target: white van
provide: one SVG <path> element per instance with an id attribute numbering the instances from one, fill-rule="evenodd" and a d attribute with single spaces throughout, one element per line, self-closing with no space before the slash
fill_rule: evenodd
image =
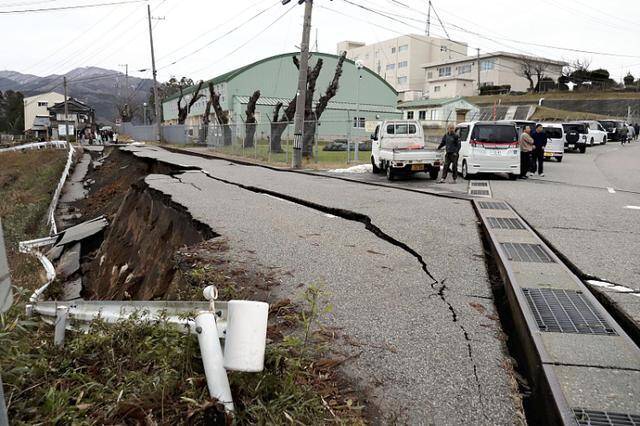
<path id="1" fill-rule="evenodd" d="M 558 162 L 562 162 L 564 151 L 565 137 L 562 123 L 541 123 L 544 131 L 548 139 L 544 154 L 545 159 L 555 158 Z"/>
<path id="2" fill-rule="evenodd" d="M 518 141 L 518 133 L 514 122 L 475 121 L 457 124 L 456 130 L 461 142 L 461 148 L 458 162 L 463 178 L 467 179 L 478 173 L 507 173 L 510 179 L 516 179 L 520 173 L 520 151 Z"/>

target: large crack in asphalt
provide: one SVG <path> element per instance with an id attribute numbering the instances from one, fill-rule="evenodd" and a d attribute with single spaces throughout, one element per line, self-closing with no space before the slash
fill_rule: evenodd
<path id="1" fill-rule="evenodd" d="M 367 215 L 349 210 L 326 206 L 310 201 L 266 189 L 234 182 L 215 176 L 204 170 L 200 170 L 204 175 L 219 182 L 230 185 L 255 193 L 267 195 L 290 202 L 347 220 L 362 223 L 366 229 L 377 237 L 399 248 L 413 256 L 419 263 L 423 271 L 432 282 L 427 283 L 451 313 L 452 321 L 457 324 L 465 340 L 467 347 L 467 355 L 473 367 L 473 373 L 477 388 L 480 402 L 484 405 L 482 389 L 473 353 L 472 342 L 468 332 L 458 319 L 458 315 L 452 303 L 448 301 L 445 292 L 447 288 L 445 283 L 446 279 L 440 280 L 436 279 L 429 269 L 422 256 L 415 250 L 405 243 L 396 239 L 385 232 L 372 222 L 371 218 Z M 483 412 L 486 418 L 488 415 Z"/>

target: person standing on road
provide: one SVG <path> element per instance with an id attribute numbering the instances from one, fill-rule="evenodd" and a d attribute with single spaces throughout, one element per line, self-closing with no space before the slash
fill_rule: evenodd
<path id="1" fill-rule="evenodd" d="M 453 124 L 449 124 L 447 132 L 442 138 L 440 145 L 438 146 L 438 150 L 446 147 L 445 159 L 441 178 L 439 183 L 445 183 L 448 172 L 449 166 L 452 166 L 453 178 L 453 183 L 455 183 L 457 178 L 457 169 L 459 153 L 461 147 L 461 143 L 459 137 L 455 132 L 455 128 Z"/>
<path id="2" fill-rule="evenodd" d="M 537 165 L 537 172 L 540 177 L 544 176 L 543 166 L 544 162 L 544 154 L 545 148 L 547 144 L 547 136 L 543 129 L 543 127 L 541 124 L 537 124 L 534 131 L 530 134 L 534 142 L 534 147 L 532 153 L 533 157 L 532 166 L 532 172 L 535 172 Z"/>
<path id="3" fill-rule="evenodd" d="M 520 154 L 520 164 L 521 168 L 520 177 L 522 179 L 527 179 L 527 175 L 530 170 L 531 166 L 531 162 L 532 152 L 534 148 L 534 141 L 530 134 L 531 130 L 530 126 L 525 126 L 519 140 Z"/>
<path id="4" fill-rule="evenodd" d="M 640 124 L 636 123 L 634 124 L 635 134 L 636 139 L 639 139 L 640 137 Z"/>
<path id="5" fill-rule="evenodd" d="M 624 145 L 627 141 L 628 143 L 628 130 L 626 126 L 627 125 L 622 125 L 620 129 L 620 135 L 621 145 Z"/>

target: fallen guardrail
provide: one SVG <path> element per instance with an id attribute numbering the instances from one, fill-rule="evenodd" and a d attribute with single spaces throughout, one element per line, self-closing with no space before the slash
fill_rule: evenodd
<path id="1" fill-rule="evenodd" d="M 226 370 L 252 372 L 263 371 L 269 305 L 263 302 L 240 300 L 216 302 L 218 291 L 213 285 L 204 289 L 203 295 L 207 302 L 155 301 L 40 301 L 43 294 L 56 277 L 55 268 L 49 259 L 37 249 L 56 243 L 58 235 L 32 240 L 19 242 L 19 251 L 36 256 L 46 271 L 47 281 L 31 295 L 25 309 L 28 316 L 39 315 L 46 321 L 54 325 L 54 345 L 63 346 L 66 331 L 91 332 L 90 323 L 98 319 L 108 323 L 115 323 L 135 315 L 142 320 L 162 320 L 183 330 L 197 335 L 209 393 L 224 405 L 227 412 L 233 412 L 234 408 Z M 223 350 L 219 340 L 224 338 L 226 342 Z"/>
<path id="2" fill-rule="evenodd" d="M 50 235 L 57 234 L 57 227 L 55 221 L 55 210 L 57 206 L 61 193 L 62 189 L 69 174 L 72 162 L 73 162 L 73 155 L 75 154 L 75 150 L 71 144 L 69 144 L 69 151 L 66 164 L 62 174 L 60 180 L 59 180 L 47 213 L 47 225 L 50 225 Z"/>

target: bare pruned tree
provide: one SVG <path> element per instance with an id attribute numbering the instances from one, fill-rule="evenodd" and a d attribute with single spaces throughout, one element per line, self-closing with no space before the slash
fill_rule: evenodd
<path id="1" fill-rule="evenodd" d="M 260 96 L 260 91 L 256 90 L 252 95 L 249 100 L 247 106 L 246 112 L 245 133 L 245 147 L 253 147 L 256 129 L 256 121 L 255 114 L 256 104 Z"/>
<path id="2" fill-rule="evenodd" d="M 231 129 L 229 124 L 230 120 L 229 115 L 229 111 L 223 110 L 220 104 L 220 95 L 214 91 L 214 87 L 212 82 L 209 82 L 208 88 L 210 95 L 210 101 L 214 110 L 218 123 L 220 124 L 223 130 L 223 144 L 227 146 L 232 144 L 232 136 Z"/>
<path id="3" fill-rule="evenodd" d="M 271 152 L 278 153 L 282 153 L 281 138 L 289 123 L 293 120 L 296 109 L 296 97 L 295 95 L 288 104 L 287 108 L 284 110 L 282 116 L 280 116 L 280 111 L 284 105 L 280 102 L 277 103 L 274 109 L 273 116 L 271 123 L 270 130 L 271 138 L 270 142 Z"/>
<path id="4" fill-rule="evenodd" d="M 534 72 L 533 67 L 533 63 L 527 59 L 521 59 L 519 71 L 518 69 L 517 74 L 527 79 L 529 83 L 529 90 L 533 92 L 535 84 L 534 86 L 533 76 Z"/>
<path id="5" fill-rule="evenodd" d="M 183 108 L 181 105 L 183 97 L 184 97 L 182 87 L 180 87 L 180 95 L 177 102 L 178 108 L 178 124 L 184 124 L 189 113 L 194 104 L 203 96 L 199 94 L 203 84 L 202 79 L 198 84 L 194 93 L 191 99 L 187 104 L 185 101 L 185 105 Z"/>
<path id="6" fill-rule="evenodd" d="M 545 78 L 545 74 L 544 74 L 548 68 L 548 64 L 547 63 L 539 62 L 534 62 L 533 69 L 534 72 L 536 77 L 536 83 L 535 88 L 536 92 L 540 92 L 541 89 L 540 84 L 542 79 Z"/>

